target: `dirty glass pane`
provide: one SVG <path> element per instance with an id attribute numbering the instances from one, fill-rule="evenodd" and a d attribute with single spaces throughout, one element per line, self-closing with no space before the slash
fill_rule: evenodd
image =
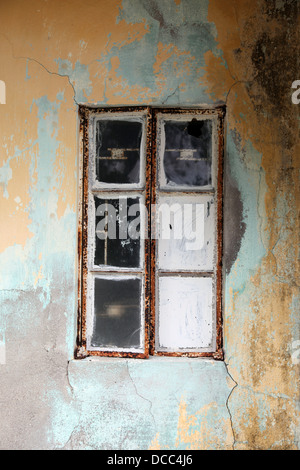
<path id="1" fill-rule="evenodd" d="M 94 324 L 91 342 L 91 347 L 120 348 L 141 348 L 141 301 L 142 283 L 141 279 L 134 278 L 130 279 L 113 279 L 95 278 L 94 317 Z"/>
<path id="2" fill-rule="evenodd" d="M 140 150 L 142 135 L 142 122 L 115 120 L 98 120 L 96 123 L 96 179 L 98 182 L 114 184 L 137 184 L 140 180 Z"/>
<path id="3" fill-rule="evenodd" d="M 167 121 L 164 126 L 165 134 L 165 146 L 163 158 L 164 185 L 171 186 L 192 186 L 199 187 L 211 185 L 212 179 L 211 175 L 212 155 L 212 124 L 211 120 L 198 120 L 195 118 L 191 121 Z"/>
<path id="4" fill-rule="evenodd" d="M 177 352 L 183 349 L 193 349 L 198 350 L 202 348 L 211 348 L 213 339 L 212 334 L 213 329 L 212 310 L 212 278 L 188 277 L 159 277 L 159 306 L 158 329 L 158 348 L 161 350 L 168 350 Z"/>
<path id="5" fill-rule="evenodd" d="M 95 225 L 96 229 L 95 236 L 94 266 L 102 265 L 114 267 L 137 268 L 141 266 L 140 239 L 140 216 L 141 210 L 139 197 L 123 197 L 118 199 L 106 198 L 101 198 L 94 195 L 95 207 Z"/>

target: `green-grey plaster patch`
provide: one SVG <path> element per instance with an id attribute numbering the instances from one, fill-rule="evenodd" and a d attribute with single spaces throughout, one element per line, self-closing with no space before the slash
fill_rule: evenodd
<path id="1" fill-rule="evenodd" d="M 250 277 L 255 273 L 266 253 L 264 239 L 262 221 L 266 219 L 264 204 L 266 189 L 266 185 L 264 171 L 261 166 L 261 155 L 255 150 L 249 141 L 244 153 L 237 147 L 233 132 L 228 132 L 227 139 L 226 158 L 228 158 L 231 174 L 235 181 L 241 195 L 243 206 L 243 220 L 245 224 L 245 230 L 236 262 L 227 279 L 227 286 L 234 285 L 234 290 L 241 291 L 248 282 Z M 234 273 L 238 272 L 238 276 Z"/>
<path id="2" fill-rule="evenodd" d="M 53 302 L 53 291 L 56 285 L 67 287 L 73 285 L 71 292 L 61 294 L 64 298 L 64 307 L 66 316 L 64 320 L 68 326 L 67 340 L 69 356 L 72 357 L 74 344 L 75 304 L 74 287 L 76 286 L 74 253 L 76 252 L 76 214 L 68 207 L 63 217 L 58 221 L 56 214 L 58 199 L 57 187 L 59 183 L 55 171 L 55 163 L 58 146 L 59 110 L 64 95 L 60 92 L 57 96 L 57 100 L 51 103 L 45 95 L 32 103 L 31 110 L 36 106 L 38 121 L 37 131 L 38 135 L 37 139 L 28 149 L 31 160 L 29 177 L 31 183 L 29 189 L 31 203 L 27 209 L 30 220 L 29 229 L 33 237 L 27 240 L 24 247 L 17 245 L 9 247 L 0 255 L 1 305 L 2 318 L 5 330 L 8 318 L 10 325 L 14 324 L 19 334 L 32 329 L 41 318 L 40 306 L 36 312 L 32 309 L 25 310 L 25 302 L 12 310 L 12 305 L 17 304 L 22 293 L 28 293 L 39 300 L 42 306 L 42 311 Z M 25 150 L 16 149 L 15 154 L 8 160 L 7 166 L 12 158 L 20 157 Z"/>
<path id="3" fill-rule="evenodd" d="M 233 132 L 229 132 L 226 141 L 226 156 L 231 175 L 239 191 L 242 203 L 244 228 L 239 251 L 230 272 L 225 277 L 225 295 L 226 319 L 235 314 L 234 326 L 236 333 L 243 330 L 246 323 L 257 321 L 258 312 L 250 308 L 248 300 L 254 298 L 256 288 L 251 282 L 251 278 L 257 271 L 261 264 L 262 260 L 266 254 L 263 222 L 266 218 L 264 203 L 266 191 L 266 185 L 264 172 L 261 166 L 261 156 L 248 141 L 246 148 L 241 148 L 239 140 Z M 232 335 L 228 333 L 225 337 L 225 345 L 226 357 L 230 359 L 234 365 L 235 369 L 241 373 L 241 369 L 245 366 L 239 357 L 239 345 L 244 343 L 247 348 L 247 339 L 239 334 L 239 344 L 231 341 Z M 234 312 L 230 308 L 232 302 L 234 296 Z"/>
<path id="4" fill-rule="evenodd" d="M 292 332 L 295 336 L 293 337 L 293 341 L 300 340 L 300 318 L 299 314 L 300 308 L 300 294 L 295 294 L 292 298 L 291 306 L 290 307 L 291 315 L 291 319 L 294 325 Z M 298 356 L 298 357 L 300 361 L 300 341 L 299 343 Z"/>
<path id="5" fill-rule="evenodd" d="M 76 285 L 74 255 L 76 251 L 76 214 L 69 206 L 59 221 L 56 215 L 58 200 L 58 182 L 54 167 L 58 148 L 59 112 L 64 96 L 60 91 L 55 102 L 51 102 L 45 96 L 35 101 L 38 108 L 38 140 L 39 154 L 34 163 L 37 179 L 30 189 L 32 201 L 35 201 L 30 210 L 30 217 L 32 221 L 29 228 L 36 235 L 28 243 L 28 248 L 31 254 L 30 258 L 31 273 L 36 272 L 40 264 L 42 268 L 42 276 L 35 281 L 35 289 L 39 288 L 39 297 L 44 309 L 52 302 L 56 302 L 51 295 L 55 286 L 60 285 L 68 286 L 73 284 L 73 290 Z M 69 354 L 73 354 L 74 334 L 74 324 L 75 300 L 74 291 L 64 301 L 64 306 L 68 333 L 66 339 L 68 346 Z M 39 263 L 37 259 L 41 252 L 43 254 Z"/>
<path id="6" fill-rule="evenodd" d="M 49 384 L 49 390 L 45 392 L 44 400 L 52 405 L 49 420 L 49 425 L 47 429 L 47 438 L 48 442 L 52 448 L 57 449 L 65 447 L 68 442 L 72 437 L 74 430 L 78 425 L 80 418 L 72 399 L 72 391 L 69 386 L 64 393 L 58 388 L 56 383 Z"/>
<path id="7" fill-rule="evenodd" d="M 67 59 L 63 59 L 59 58 L 55 60 L 59 67 L 58 70 L 58 74 L 62 76 L 67 76 L 71 84 L 73 84 L 75 96 L 76 103 L 83 103 L 87 102 L 90 95 L 92 91 L 92 84 L 90 78 L 88 65 L 80 63 L 79 59 L 76 61 L 74 69 L 72 63 Z"/>
<path id="8" fill-rule="evenodd" d="M 31 79 L 31 76 L 29 74 L 29 64 L 30 60 L 27 60 L 26 63 L 26 75 L 25 80 L 27 81 Z"/>
<path id="9" fill-rule="evenodd" d="M 8 182 L 12 179 L 12 171 L 9 165 L 10 161 L 10 160 L 11 159 L 7 160 L 0 170 L 0 186 L 2 186 L 3 190 L 3 197 L 7 199 L 8 199 L 9 195 L 7 189 Z"/>
<path id="10" fill-rule="evenodd" d="M 32 141 L 28 142 L 29 145 L 26 147 L 21 149 L 17 146 L 15 146 L 14 153 L 13 155 L 10 155 L 6 161 L 0 169 L 0 186 L 2 186 L 3 190 L 3 197 L 7 199 L 9 198 L 9 194 L 7 188 L 9 182 L 13 177 L 13 173 L 10 164 L 13 160 L 22 158 L 25 153 L 32 150 L 35 145 L 36 145 L 37 141 L 38 140 Z M 13 136 L 11 136 L 11 141 L 13 138 Z"/>
<path id="11" fill-rule="evenodd" d="M 108 35 L 107 46 L 95 57 L 94 62 L 105 63 L 108 73 L 111 67 L 110 60 L 116 56 L 120 62 L 116 73 L 123 83 L 124 89 L 115 91 L 115 95 L 120 97 L 119 104 L 122 104 L 122 97 L 130 98 L 130 92 L 126 91 L 137 87 L 143 90 L 135 101 L 141 103 L 166 104 L 170 105 L 210 103 L 215 102 L 206 92 L 206 87 L 201 80 L 205 72 L 205 53 L 211 50 L 216 57 L 222 57 L 222 53 L 217 43 L 217 32 L 214 24 L 207 20 L 208 0 L 200 3 L 196 0 L 187 0 L 182 2 L 178 8 L 173 2 L 150 1 L 131 1 L 123 0 L 116 23 L 125 20 L 129 25 L 140 24 L 145 24 L 146 31 L 142 38 L 138 38 L 129 43 L 120 43 L 110 34 Z M 84 64 L 77 60 L 74 67 L 68 58 L 57 58 L 58 74 L 62 76 L 67 76 L 74 89 L 76 103 L 87 103 L 92 94 L 93 82 L 96 78 L 90 77 L 89 64 Z M 174 54 L 163 62 L 160 67 L 158 76 L 154 69 L 157 58 L 159 44 L 174 47 Z M 109 104 L 105 94 L 103 98 L 95 100 L 100 103 Z M 104 80 L 106 89 L 106 77 Z M 163 87 L 161 82 L 163 76 Z M 86 47 L 82 42 L 81 46 Z"/>
<path id="12" fill-rule="evenodd" d="M 208 0 L 200 3 L 194 0 L 183 1 L 179 9 L 172 2 L 142 1 L 131 1 L 123 0 L 117 21 L 124 20 L 131 24 L 146 22 L 149 29 L 143 37 L 121 47 L 117 45 L 112 47 L 107 59 L 117 56 L 120 62 L 117 72 L 117 76 L 124 79 L 124 83 L 131 88 L 138 86 L 142 89 L 149 88 L 147 94 L 141 93 L 138 101 L 144 103 L 149 101 L 155 104 L 177 104 L 189 103 L 193 104 L 210 103 L 211 99 L 205 91 L 205 85 L 200 81 L 204 73 L 205 63 L 204 54 L 208 51 L 212 51 L 216 57 L 222 53 L 217 46 L 215 25 L 207 20 Z M 177 47 L 174 55 L 163 62 L 160 68 L 164 81 L 162 89 L 160 85 L 160 79 L 153 70 L 156 63 L 159 43 L 165 46 Z M 122 91 L 118 91 L 115 96 L 120 96 L 120 105 L 122 102 Z M 178 74 L 173 66 L 173 60 L 177 61 Z"/>
<path id="13" fill-rule="evenodd" d="M 226 402 L 231 389 L 227 382 L 227 372 L 223 362 L 206 361 L 181 358 L 154 358 L 147 360 L 129 360 L 106 358 L 71 362 L 69 366 L 69 378 L 80 419 L 72 434 L 70 445 L 82 449 L 88 448 L 103 449 L 148 449 L 157 434 L 161 448 L 176 449 L 176 443 L 181 399 L 185 402 L 189 414 L 197 416 L 201 410 L 213 403 L 220 421 L 229 419 Z M 216 439 L 225 445 L 228 436 L 224 427 L 214 429 Z M 193 431 L 199 431 L 201 424 L 201 416 L 193 425 Z M 185 443 L 180 443 L 179 448 L 183 448 Z"/>

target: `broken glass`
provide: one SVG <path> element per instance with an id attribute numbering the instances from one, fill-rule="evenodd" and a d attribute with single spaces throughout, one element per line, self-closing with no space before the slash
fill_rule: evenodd
<path id="1" fill-rule="evenodd" d="M 168 186 L 186 186 L 203 187 L 211 185 L 212 179 L 211 175 L 212 157 L 212 124 L 211 120 L 198 120 L 194 118 L 191 122 L 173 121 L 166 121 L 164 126 L 165 134 L 165 146 L 163 158 L 163 167 L 165 183 Z"/>

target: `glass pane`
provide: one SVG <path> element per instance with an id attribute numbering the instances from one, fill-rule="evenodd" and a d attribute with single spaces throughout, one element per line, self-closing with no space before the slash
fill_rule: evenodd
<path id="1" fill-rule="evenodd" d="M 211 185 L 212 180 L 211 175 L 212 151 L 212 124 L 211 120 L 198 120 L 194 118 L 191 122 L 173 121 L 167 121 L 164 126 L 165 134 L 165 146 L 163 158 L 164 185 L 171 186 L 192 186 L 199 187 Z"/>
<path id="2" fill-rule="evenodd" d="M 108 348 L 136 349 L 141 348 L 141 299 L 142 283 L 141 279 L 134 278 L 130 279 L 113 279 L 95 278 L 94 315 L 94 325 L 91 343 L 91 347 Z"/>
<path id="3" fill-rule="evenodd" d="M 142 123 L 133 121 L 111 120 L 98 120 L 96 123 L 96 180 L 103 183 L 124 184 L 135 184 L 140 182 L 140 150 L 142 135 Z"/>
<path id="4" fill-rule="evenodd" d="M 184 271 L 212 271 L 214 267 L 215 235 L 215 208 L 214 199 L 210 196 L 199 195 L 198 197 L 193 196 L 159 197 L 158 212 L 158 266 L 160 270 Z"/>
<path id="5" fill-rule="evenodd" d="M 135 268 L 140 267 L 141 263 L 140 242 L 140 197 L 124 197 L 117 199 L 101 198 L 95 195 L 95 213 L 96 223 L 94 263 L 95 266 L 105 265 L 106 266 L 128 268 Z"/>
<path id="6" fill-rule="evenodd" d="M 184 349 L 189 349 L 212 348 L 212 278 L 182 277 L 161 277 L 159 280 L 159 307 L 158 330 L 158 348 L 176 351 Z"/>

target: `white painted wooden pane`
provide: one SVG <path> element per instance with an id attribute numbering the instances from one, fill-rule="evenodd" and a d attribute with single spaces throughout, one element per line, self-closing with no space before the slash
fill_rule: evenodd
<path id="1" fill-rule="evenodd" d="M 205 195 L 193 196 L 181 196 L 160 196 L 158 206 L 157 219 L 158 234 L 157 232 L 158 244 L 158 267 L 160 270 L 183 271 L 211 271 L 214 269 L 215 251 L 215 208 L 214 197 Z"/>
<path id="2" fill-rule="evenodd" d="M 211 349 L 213 345 L 213 284 L 211 278 L 191 277 L 168 277 L 164 276 L 159 278 L 159 303 L 158 326 L 158 350 L 167 350 L 171 351 Z"/>

